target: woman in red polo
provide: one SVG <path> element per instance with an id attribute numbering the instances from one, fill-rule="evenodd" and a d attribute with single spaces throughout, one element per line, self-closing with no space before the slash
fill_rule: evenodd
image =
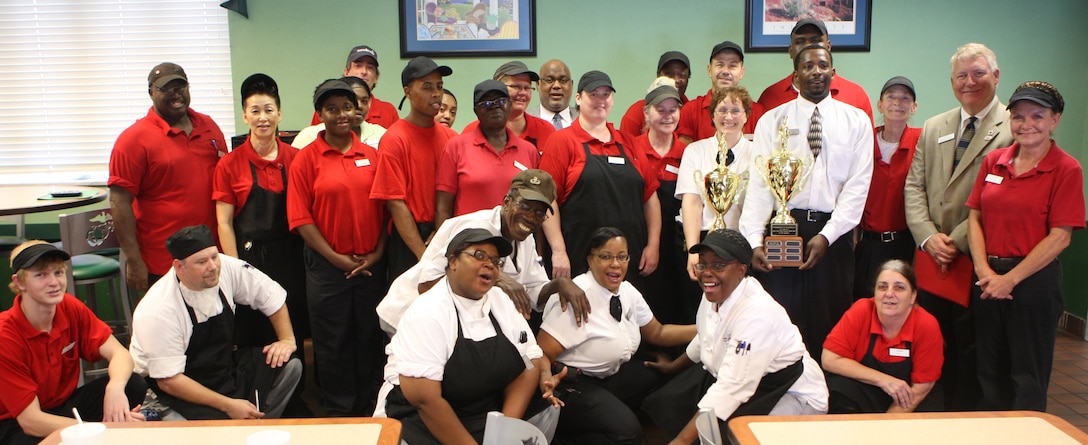
<path id="1" fill-rule="evenodd" d="M 1085 228 L 1085 207 L 1082 171 L 1079 162 L 1056 145 L 1051 137 L 1059 122 L 1064 108 L 1064 100 L 1055 87 L 1047 82 L 1030 81 L 1022 84 L 1015 90 L 1009 102 L 1010 128 L 1015 141 L 1012 146 L 995 150 L 986 156 L 966 205 L 971 209 L 968 220 L 968 238 L 971 256 L 978 279 L 973 290 L 970 310 L 974 318 L 978 375 L 981 391 L 980 410 L 1028 410 L 1045 411 L 1058 321 L 1064 308 L 1062 292 L 1062 268 L 1056 257 L 1070 244 L 1072 230 Z"/>

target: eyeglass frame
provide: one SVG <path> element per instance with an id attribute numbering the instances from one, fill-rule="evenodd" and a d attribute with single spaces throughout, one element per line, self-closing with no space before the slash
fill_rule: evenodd
<path id="1" fill-rule="evenodd" d="M 189 87 L 188 82 L 182 86 L 178 87 L 164 88 L 156 86 L 152 86 L 155 90 L 165 95 L 170 96 L 188 91 Z"/>
<path id="2" fill-rule="evenodd" d="M 468 254 L 479 262 L 488 261 L 498 269 L 502 269 L 506 262 L 506 257 L 498 257 L 492 256 L 482 250 L 477 249 L 472 251 L 464 250 L 457 253 L 460 254 Z"/>
<path id="3" fill-rule="evenodd" d="M 538 83 L 546 85 L 551 85 L 556 83 L 565 84 L 571 83 L 574 80 L 571 78 L 564 78 L 560 77 L 558 78 L 549 76 L 539 79 Z"/>
<path id="4" fill-rule="evenodd" d="M 701 262 L 698 262 L 693 265 L 693 269 L 698 273 L 701 273 L 709 269 L 713 272 L 721 272 L 726 270 L 730 266 L 736 263 L 740 263 L 740 260 L 732 260 L 730 261 L 716 261 L 709 264 Z"/>
<path id="5" fill-rule="evenodd" d="M 505 107 L 509 103 L 512 101 L 507 97 L 499 97 L 492 100 L 483 100 L 475 103 L 474 106 L 485 109 L 490 109 L 498 105 L 499 108 Z"/>
<path id="6" fill-rule="evenodd" d="M 631 259 L 631 255 L 627 254 L 621 255 L 604 254 L 598 253 L 595 254 L 591 253 L 591 255 L 604 262 L 609 263 L 617 261 L 621 264 L 629 263 Z"/>

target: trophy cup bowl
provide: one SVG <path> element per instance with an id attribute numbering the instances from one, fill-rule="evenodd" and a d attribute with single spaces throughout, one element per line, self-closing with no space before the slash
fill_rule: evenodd
<path id="1" fill-rule="evenodd" d="M 764 239 L 764 251 L 769 262 L 775 266 L 795 267 L 803 264 L 803 243 L 798 231 L 797 221 L 790 215 L 788 203 L 800 190 L 804 181 L 811 172 L 808 160 L 790 154 L 787 148 L 787 142 L 789 138 L 789 129 L 784 117 L 778 129 L 778 142 L 772 155 L 768 158 L 756 156 L 756 169 L 765 181 L 776 202 L 775 216 L 769 220 L 769 233 Z"/>
<path id="2" fill-rule="evenodd" d="M 714 214 L 714 221 L 710 229 L 711 231 L 727 229 L 724 217 L 734 203 L 743 181 L 740 175 L 732 172 L 722 166 L 711 171 L 704 176 L 699 171 L 695 172 L 697 182 L 702 179 L 707 203 Z"/>

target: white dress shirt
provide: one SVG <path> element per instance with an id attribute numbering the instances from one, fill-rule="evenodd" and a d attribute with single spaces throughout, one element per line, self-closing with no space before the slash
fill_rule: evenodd
<path id="1" fill-rule="evenodd" d="M 753 157 L 769 158 L 778 142 L 778 128 L 783 117 L 787 118 L 790 135 L 787 142 L 787 152 L 805 161 L 810 173 L 788 204 L 789 209 L 804 209 L 832 213 L 831 217 L 820 232 L 830 244 L 859 224 L 869 189 L 874 159 L 873 127 L 867 115 L 856 107 L 837 101 L 829 95 L 817 105 L 801 97 L 766 112 L 759 120 L 754 133 Z M 754 165 L 739 224 L 740 231 L 748 240 L 752 248 L 762 246 L 765 228 L 775 207 L 775 198 Z M 816 108 L 820 109 L 822 132 L 822 153 L 814 160 L 808 141 L 810 118 Z"/>
<path id="2" fill-rule="evenodd" d="M 538 105 L 539 109 L 539 117 L 549 123 L 553 123 L 553 119 L 556 114 L 560 115 L 561 127 L 565 128 L 569 127 L 573 122 L 573 118 L 571 114 L 571 109 L 569 106 L 565 108 L 558 113 L 553 112 L 541 105 Z"/>
<path id="3" fill-rule="evenodd" d="M 766 292 L 755 278 L 746 277 L 726 300 L 715 311 L 714 304 L 702 298 L 696 316 L 697 335 L 687 347 L 686 354 L 694 361 L 701 364 L 716 380 L 699 402 L 698 408 L 713 408 L 720 419 L 727 419 L 741 405 L 751 398 L 764 375 L 781 370 L 802 359 L 804 368 L 802 375 L 787 391 L 816 410 L 827 412 L 828 391 L 823 373 L 819 366 L 808 354 L 797 327 L 792 324 L 786 311 Z"/>
<path id="4" fill-rule="evenodd" d="M 717 168 L 718 141 L 715 136 L 708 138 L 691 143 L 685 148 L 680 165 L 675 193 L 676 198 L 682 200 L 684 194 L 695 194 L 701 197 L 704 207 L 700 230 L 706 231 L 711 228 L 715 214 L 706 200 L 703 179 L 696 180 L 694 173 L 699 170 L 702 176 Z M 742 136 L 739 141 L 732 149 L 734 156 L 734 162 L 728 167 L 731 172 L 744 176 L 758 175 L 758 172 L 750 172 L 751 167 L 754 163 L 752 143 Z M 727 228 L 737 230 L 745 196 L 746 188 L 741 188 L 738 192 L 733 205 L 724 217 Z"/>

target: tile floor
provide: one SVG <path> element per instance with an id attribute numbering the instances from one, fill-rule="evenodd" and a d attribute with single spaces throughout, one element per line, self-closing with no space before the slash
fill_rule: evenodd
<path id="1" fill-rule="evenodd" d="M 1056 342 L 1054 363 L 1048 395 L 1048 412 L 1061 417 L 1082 430 L 1088 432 L 1088 342 L 1065 333 L 1059 333 Z"/>

